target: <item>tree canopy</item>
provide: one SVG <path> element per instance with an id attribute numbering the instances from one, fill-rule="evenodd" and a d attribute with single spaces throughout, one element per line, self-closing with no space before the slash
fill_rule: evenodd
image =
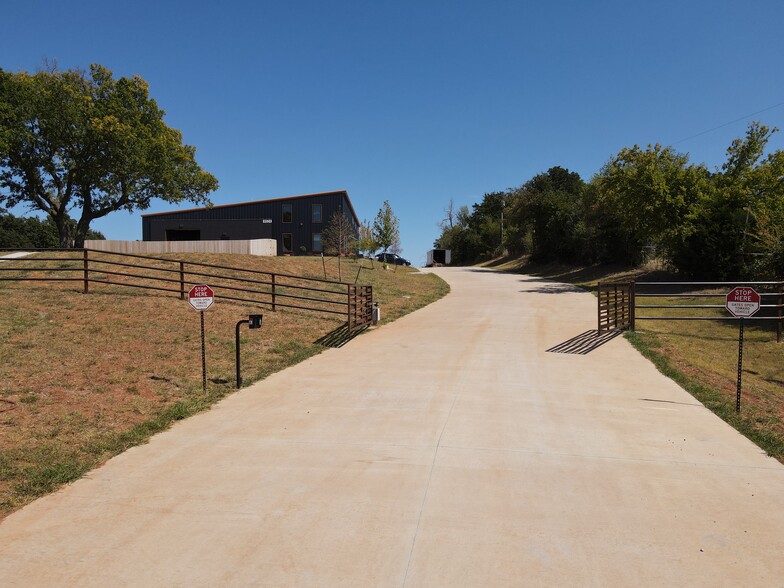
<path id="1" fill-rule="evenodd" d="M 44 221 L 34 217 L 17 217 L 0 208 L 0 247 L 5 248 L 55 248 L 59 246 L 59 236 L 57 228 L 51 219 L 47 217 Z M 103 240 L 104 236 L 99 232 L 89 230 L 87 238 Z"/>
<path id="2" fill-rule="evenodd" d="M 753 121 L 743 137 L 735 139 L 728 148 L 726 163 L 711 173 L 705 165 L 691 163 L 688 156 L 669 146 L 653 145 L 622 148 L 586 183 L 577 174 L 556 166 L 503 193 L 487 193 L 471 212 L 466 206 L 456 210 L 450 201 L 435 247 L 451 249 L 455 263 L 470 263 L 478 259 L 500 255 L 505 249 L 515 254 L 528 253 L 534 261 L 593 263 L 602 262 L 634 264 L 654 256 L 686 277 L 713 279 L 784 278 L 784 151 L 766 152 L 769 139 L 777 130 Z M 503 243 L 499 245 L 498 226 L 501 209 L 505 211 Z"/>
<path id="3" fill-rule="evenodd" d="M 118 210 L 147 209 L 153 197 L 174 203 L 185 201 L 209 205 L 207 195 L 219 186 L 216 178 L 199 167 L 194 158 L 196 148 L 182 143 L 182 133 L 165 125 L 163 111 L 149 95 L 147 83 L 140 76 L 113 78 L 111 71 L 99 65 L 92 65 L 89 73 L 75 70 L 12 73 L 0 69 L 0 204 L 11 207 L 21 204 L 46 213 L 57 226 L 60 246 L 82 245 L 92 221 Z"/>

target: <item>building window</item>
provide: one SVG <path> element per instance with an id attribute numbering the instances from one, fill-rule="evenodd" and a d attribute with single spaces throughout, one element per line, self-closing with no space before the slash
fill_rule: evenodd
<path id="1" fill-rule="evenodd" d="M 322 252 L 322 233 L 314 233 L 312 236 L 312 252 Z"/>
<path id="2" fill-rule="evenodd" d="M 282 249 L 283 253 L 292 253 L 293 249 L 293 239 L 292 234 L 288 233 L 282 235 Z"/>
<path id="3" fill-rule="evenodd" d="M 322 204 L 312 204 L 312 223 L 322 223 Z"/>
<path id="4" fill-rule="evenodd" d="M 282 207 L 282 223 L 291 223 L 293 215 L 292 208 L 292 204 L 283 204 Z"/>

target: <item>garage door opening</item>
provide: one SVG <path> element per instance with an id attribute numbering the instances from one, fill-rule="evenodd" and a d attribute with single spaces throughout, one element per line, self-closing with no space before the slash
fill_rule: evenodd
<path id="1" fill-rule="evenodd" d="M 174 229 L 166 229 L 166 241 L 200 241 L 200 230 Z"/>

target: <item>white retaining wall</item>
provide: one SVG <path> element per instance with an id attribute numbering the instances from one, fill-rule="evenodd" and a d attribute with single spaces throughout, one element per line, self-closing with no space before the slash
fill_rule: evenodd
<path id="1" fill-rule="evenodd" d="M 255 239 L 251 240 L 216 240 L 194 241 L 132 241 L 110 240 L 85 240 L 84 248 L 117 253 L 136 254 L 179 253 L 211 253 L 244 254 L 263 256 L 277 256 L 277 242 L 273 239 Z"/>

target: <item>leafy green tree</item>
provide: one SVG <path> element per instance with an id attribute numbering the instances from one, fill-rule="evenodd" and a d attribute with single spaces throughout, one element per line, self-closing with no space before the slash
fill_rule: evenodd
<path id="1" fill-rule="evenodd" d="M 578 174 L 560 167 L 552 167 L 547 172 L 537 175 L 511 194 L 508 218 L 509 224 L 510 250 L 519 251 L 528 249 L 533 259 L 539 261 L 576 261 L 581 257 L 585 230 L 583 194 L 586 186 Z M 520 240 L 521 236 L 526 236 L 530 244 L 526 247 Z"/>
<path id="2" fill-rule="evenodd" d="M 764 212 L 756 218 L 757 228 L 754 235 L 755 241 L 764 252 L 757 260 L 754 270 L 757 275 L 768 279 L 784 280 L 784 218 L 784 214 L 778 213 L 776 218 L 768 212 Z"/>
<path id="3" fill-rule="evenodd" d="M 595 184 L 591 182 L 586 185 L 583 198 L 584 230 L 583 248 L 580 254 L 580 261 L 587 263 L 616 263 L 628 265 L 634 265 L 640 262 L 644 244 L 631 228 L 625 225 L 620 215 L 605 201 L 600 197 Z"/>
<path id="4" fill-rule="evenodd" d="M 504 247 L 501 232 L 501 223 L 505 208 L 507 195 L 503 192 L 494 192 L 484 194 L 481 202 L 473 205 L 473 209 L 469 223 L 470 228 L 475 232 L 477 237 L 474 241 L 479 245 L 474 258 L 482 257 L 488 258 L 502 254 Z"/>
<path id="5" fill-rule="evenodd" d="M 372 254 L 379 248 L 373 233 L 373 229 L 369 221 L 363 220 L 360 224 L 358 235 L 355 245 L 356 250 L 361 254 L 366 254 L 372 258 Z"/>
<path id="6" fill-rule="evenodd" d="M 9 207 L 25 204 L 48 215 L 57 226 L 60 246 L 82 245 L 92 221 L 118 210 L 147 209 L 153 197 L 174 203 L 186 201 L 209 205 L 207 195 L 218 187 L 216 178 L 201 169 L 194 160 L 195 148 L 182 143 L 181 133 L 163 122 L 164 113 L 149 96 L 147 83 L 140 77 L 113 79 L 111 71 L 99 65 L 92 65 L 89 74 L 77 70 L 11 73 L 0 69 L 0 203 Z M 69 219 L 74 211 L 78 215 L 75 224 Z"/>
<path id="7" fill-rule="evenodd" d="M 719 172 L 711 176 L 711 190 L 704 190 L 687 220 L 688 226 L 682 245 L 673 252 L 673 264 L 683 275 L 715 279 L 771 278 L 771 273 L 779 275 L 779 258 L 781 254 L 780 229 L 784 221 L 784 152 L 776 151 L 763 158 L 766 146 L 775 130 L 753 121 L 749 126 L 744 137 L 735 139 L 727 150 L 727 160 Z"/>
<path id="8" fill-rule="evenodd" d="M 784 277 L 784 150 L 765 154 L 769 139 L 778 129 L 751 122 L 744 137 L 734 140 L 727 150 L 727 161 L 713 174 L 703 165 L 690 164 L 688 156 L 659 145 L 621 149 L 586 185 L 578 175 L 557 166 L 504 193 L 487 193 L 473 209 L 448 207 L 435 247 L 451 249 L 455 263 L 468 263 L 499 252 L 500 216 L 504 213 L 503 246 L 515 253 L 528 253 L 538 261 L 639 263 L 650 250 L 684 276 L 711 279 L 767 279 Z"/>
<path id="9" fill-rule="evenodd" d="M 643 149 L 636 145 L 631 148 L 625 148 L 609 161 L 594 178 L 593 182 L 605 207 L 613 211 L 625 228 L 642 244 L 655 246 L 664 255 L 684 238 L 687 225 L 685 221 L 700 198 L 701 192 L 708 189 L 709 173 L 704 166 L 688 165 L 688 155 L 678 153 L 670 147 L 663 147 L 657 144 Z"/>
<path id="10" fill-rule="evenodd" d="M 467 206 L 462 206 L 455 212 L 452 201 L 450 201 L 447 218 L 440 223 L 441 235 L 433 242 L 433 247 L 437 249 L 447 249 L 452 251 L 452 264 L 459 264 L 466 263 L 470 260 L 462 246 L 463 236 L 469 230 L 468 225 L 471 214 Z"/>
<path id="11" fill-rule="evenodd" d="M 35 217 L 16 217 L 0 208 L 0 247 L 5 248 L 54 248 L 59 246 L 59 237 L 57 228 L 51 219 L 47 218 L 43 221 Z M 103 240 L 104 236 L 100 232 L 89 230 L 87 238 Z"/>
<path id="12" fill-rule="evenodd" d="M 381 208 L 377 214 L 373 224 L 373 235 L 378 247 L 382 249 L 385 254 L 393 244 L 399 241 L 399 223 L 398 219 L 393 212 L 388 200 L 385 200 Z"/>

